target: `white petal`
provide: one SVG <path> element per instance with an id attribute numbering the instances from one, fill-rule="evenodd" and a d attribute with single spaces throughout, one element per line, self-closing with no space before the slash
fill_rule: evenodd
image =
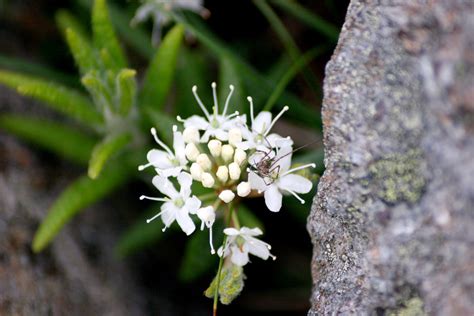
<path id="1" fill-rule="evenodd" d="M 217 138 L 222 141 L 227 141 L 228 139 L 228 132 L 225 130 L 221 128 L 214 130 L 214 134 L 216 137 Z"/>
<path id="2" fill-rule="evenodd" d="M 263 233 L 260 228 L 256 227 L 251 229 L 247 227 L 243 227 L 240 229 L 240 233 L 244 235 L 251 236 L 258 236 L 263 234 Z"/>
<path id="3" fill-rule="evenodd" d="M 234 228 L 227 228 L 225 229 L 224 230 L 224 234 L 228 235 L 229 236 L 235 236 L 240 234 L 240 231 Z"/>
<path id="4" fill-rule="evenodd" d="M 174 199 L 178 197 L 178 193 L 171 182 L 165 177 L 163 176 L 155 176 L 152 181 L 153 185 L 163 194 L 166 195 L 172 199 Z"/>
<path id="5" fill-rule="evenodd" d="M 260 192 L 267 190 L 268 186 L 262 178 L 254 172 L 252 171 L 251 170 L 248 174 L 248 181 L 252 189 L 254 189 Z"/>
<path id="6" fill-rule="evenodd" d="M 191 218 L 190 217 L 188 212 L 184 206 L 183 208 L 179 209 L 176 214 L 176 219 L 179 225 L 183 231 L 184 232 L 188 235 L 192 234 L 193 233 L 195 229 L 195 225 Z"/>
<path id="7" fill-rule="evenodd" d="M 292 174 L 287 174 L 279 179 L 278 183 L 278 187 L 283 190 L 289 190 L 293 191 L 297 193 L 307 193 L 311 190 L 312 186 L 312 182 L 304 177 L 300 175 Z"/>
<path id="8" fill-rule="evenodd" d="M 243 252 L 237 247 L 232 245 L 231 250 L 232 253 L 231 260 L 234 264 L 239 266 L 243 266 L 247 264 L 249 260 L 248 256 L 248 252 Z"/>
<path id="9" fill-rule="evenodd" d="M 181 172 L 178 176 L 177 179 L 181 189 L 180 190 L 180 195 L 184 198 L 185 198 L 189 197 L 191 193 L 192 177 L 189 173 L 185 172 Z"/>
<path id="10" fill-rule="evenodd" d="M 168 178 L 169 177 L 175 177 L 179 175 L 183 168 L 184 167 L 179 166 L 177 167 L 172 167 L 165 169 L 156 169 L 158 173 L 164 177 Z"/>
<path id="11" fill-rule="evenodd" d="M 267 131 L 265 130 L 270 126 L 272 118 L 272 114 L 271 113 L 266 111 L 262 111 L 256 116 L 252 125 L 252 130 L 258 134 L 262 134 Z"/>
<path id="12" fill-rule="evenodd" d="M 162 169 L 166 169 L 172 167 L 172 165 L 169 158 L 169 154 L 166 152 L 161 150 L 153 149 L 147 153 L 147 160 L 155 167 Z"/>
<path id="13" fill-rule="evenodd" d="M 200 207 L 201 205 L 201 201 L 195 196 L 192 197 L 187 199 L 186 198 L 185 204 L 184 206 L 190 214 L 195 214 Z"/>
<path id="14" fill-rule="evenodd" d="M 166 227 L 169 227 L 174 221 L 175 220 L 178 209 L 174 204 L 173 202 L 167 202 L 163 204 L 162 203 L 161 211 L 162 209 L 162 213 L 161 217 L 163 222 Z"/>
<path id="15" fill-rule="evenodd" d="M 247 251 L 253 255 L 254 255 L 261 258 L 262 259 L 267 260 L 270 254 L 270 252 L 266 243 L 255 238 L 249 238 L 249 240 L 245 243 L 243 247 L 244 251 Z"/>
<path id="16" fill-rule="evenodd" d="M 282 147 L 278 152 L 278 153 L 275 157 L 275 161 L 279 161 L 277 163 L 280 167 L 279 174 L 281 174 L 289 169 L 291 165 L 292 153 L 292 147 L 290 146 L 285 146 L 287 147 Z"/>
<path id="17" fill-rule="evenodd" d="M 272 133 L 266 137 L 268 141 L 271 145 L 273 147 L 278 147 L 280 148 L 285 147 L 289 147 L 293 146 L 293 141 L 291 138 L 283 137 L 275 133 Z"/>
<path id="18" fill-rule="evenodd" d="M 206 227 L 207 225 L 209 229 L 213 224 L 216 216 L 215 213 L 214 209 L 212 206 L 208 206 L 203 208 L 198 209 L 196 213 L 198 217 L 202 222 L 206 223 Z"/>
<path id="19" fill-rule="evenodd" d="M 181 165 L 183 165 L 187 162 L 185 154 L 185 145 L 184 138 L 181 132 L 176 131 L 172 134 L 174 134 L 173 141 L 173 147 L 176 157 L 179 161 Z"/>
<path id="20" fill-rule="evenodd" d="M 282 195 L 278 189 L 277 185 L 276 184 L 272 184 L 271 186 L 270 184 L 264 194 L 265 202 L 266 206 L 268 207 L 270 211 L 275 212 L 276 212 L 280 211 L 282 204 Z"/>
<path id="21" fill-rule="evenodd" d="M 205 130 L 208 128 L 209 124 L 209 122 L 205 119 L 203 117 L 196 115 L 194 115 L 189 118 L 185 120 L 184 125 L 185 128 L 190 127 L 194 127 L 200 130 Z"/>

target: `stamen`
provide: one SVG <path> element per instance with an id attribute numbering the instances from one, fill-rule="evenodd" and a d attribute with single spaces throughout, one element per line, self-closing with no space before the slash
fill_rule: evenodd
<path id="1" fill-rule="evenodd" d="M 214 248 L 213 245 L 212 229 L 212 225 L 210 228 L 209 226 L 209 241 L 211 249 L 211 254 L 215 254 L 216 253 Z"/>
<path id="2" fill-rule="evenodd" d="M 225 116 L 227 111 L 228 106 L 230 101 L 230 99 L 232 95 L 234 90 L 234 86 L 233 85 L 229 85 L 230 91 L 225 103 L 224 109 L 222 115 Z"/>
<path id="3" fill-rule="evenodd" d="M 264 135 L 265 136 L 267 136 L 273 126 L 276 122 L 289 108 L 288 106 L 284 106 L 282 110 L 280 112 L 272 121 L 270 125 L 266 131 Z"/>
<path id="4" fill-rule="evenodd" d="M 296 167 L 287 171 L 281 175 L 279 176 L 282 177 L 288 174 L 292 173 L 296 171 L 310 167 L 315 168 L 316 166 L 316 164 L 312 163 L 304 165 L 297 167 Z"/>
<path id="5" fill-rule="evenodd" d="M 185 121 L 186 120 L 182 119 L 179 115 L 176 117 L 178 122 L 184 123 Z"/>
<path id="6" fill-rule="evenodd" d="M 151 164 L 153 163 L 149 163 L 147 164 L 138 166 L 138 171 L 141 171 L 153 165 Z"/>
<path id="7" fill-rule="evenodd" d="M 218 106 L 217 94 L 216 87 L 216 83 L 214 82 L 212 82 L 211 87 L 212 87 L 214 103 L 214 114 L 217 115 L 219 111 Z"/>
<path id="8" fill-rule="evenodd" d="M 149 223 L 154 220 L 162 214 L 162 212 L 161 212 L 157 214 L 151 218 L 146 220 L 147 223 Z"/>
<path id="9" fill-rule="evenodd" d="M 170 200 L 166 198 L 164 198 L 151 197 L 143 195 L 138 199 L 143 200 L 145 199 L 150 200 L 164 202 L 166 202 Z"/>
<path id="10" fill-rule="evenodd" d="M 231 114 L 225 118 L 227 122 L 229 119 L 230 121 L 230 119 L 240 115 L 241 114 L 237 111 Z"/>
<path id="11" fill-rule="evenodd" d="M 173 152 L 171 151 L 169 147 L 158 138 L 157 133 L 155 128 L 151 128 L 151 133 L 153 136 L 156 142 L 172 156 L 174 156 Z"/>
<path id="12" fill-rule="evenodd" d="M 301 204 L 305 204 L 305 201 L 300 197 L 293 191 L 292 190 L 284 189 L 291 194 L 300 201 Z"/>
<path id="13" fill-rule="evenodd" d="M 252 97 L 248 96 L 247 99 L 249 101 L 250 105 L 250 110 L 251 124 L 253 127 L 254 119 L 254 114 L 253 101 Z"/>
<path id="14" fill-rule="evenodd" d="M 204 113 L 209 121 L 211 120 L 211 117 L 209 113 L 202 102 L 197 93 L 197 86 L 193 86 L 192 89 L 192 91 L 196 100 Z"/>

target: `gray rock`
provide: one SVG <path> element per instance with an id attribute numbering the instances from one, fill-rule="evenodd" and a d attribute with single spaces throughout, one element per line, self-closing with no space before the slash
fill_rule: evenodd
<path id="1" fill-rule="evenodd" d="M 371 1 L 353 0 L 350 4 L 338 45 L 327 67 L 324 88 L 323 116 L 326 170 L 320 181 L 308 224 L 314 247 L 312 270 L 314 284 L 309 315 L 343 314 L 474 315 L 474 38 L 474 1 L 440 0 Z"/>

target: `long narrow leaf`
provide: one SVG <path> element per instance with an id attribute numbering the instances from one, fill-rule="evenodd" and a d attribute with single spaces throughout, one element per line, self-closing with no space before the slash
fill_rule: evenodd
<path id="1" fill-rule="evenodd" d="M 77 35 L 81 37 L 90 41 L 88 33 L 86 29 L 76 17 L 70 12 L 67 10 L 61 9 L 56 12 L 55 17 L 56 23 L 60 31 L 66 36 L 66 30 L 69 29 L 73 30 Z"/>
<path id="2" fill-rule="evenodd" d="M 88 174 L 91 179 L 96 179 L 99 175 L 103 168 L 106 161 L 113 155 L 129 143 L 131 139 L 131 135 L 128 133 L 123 133 L 116 135 L 107 137 L 100 143 L 95 146 L 90 159 L 89 164 Z"/>
<path id="3" fill-rule="evenodd" d="M 275 32 L 278 36 L 285 47 L 291 59 L 295 62 L 300 58 L 301 53 L 295 42 L 283 23 L 275 12 L 268 4 L 265 0 L 253 0 L 254 3 L 261 12 L 267 19 Z M 310 69 L 306 68 L 302 69 L 304 77 L 306 81 L 310 88 L 314 91 L 319 91 L 314 74 L 312 73 Z"/>
<path id="4" fill-rule="evenodd" d="M 73 89 L 67 88 L 59 84 L 42 80 L 34 77 L 7 71 L 0 70 L 0 82 L 9 87 L 17 90 L 20 94 L 34 98 L 44 102 L 52 108 L 89 125 L 96 125 L 102 123 L 102 118 L 100 114 L 96 112 L 93 105 L 88 98 Z"/>
<path id="5" fill-rule="evenodd" d="M 116 103 L 118 103 L 118 111 L 122 116 L 126 116 L 134 105 L 137 88 L 136 79 L 136 71 L 131 69 L 121 69 L 116 78 Z"/>
<path id="6" fill-rule="evenodd" d="M 4 55 L 0 54 L 0 69 L 9 69 L 7 70 L 23 73 L 30 75 L 37 76 L 50 80 L 57 82 L 62 82 L 62 83 L 72 87 L 77 88 L 81 86 L 79 81 L 77 77 L 51 69 L 44 65 L 36 63 L 31 62 L 24 59 Z"/>
<path id="7" fill-rule="evenodd" d="M 59 155 L 79 164 L 87 164 L 95 142 L 95 139 L 87 136 L 82 132 L 76 130 L 62 124 L 42 119 L 29 118 L 15 115 L 2 115 L 0 118 L 0 128 L 5 130 L 27 141 Z"/>
<path id="8" fill-rule="evenodd" d="M 42 251 L 69 221 L 82 210 L 105 196 L 125 182 L 127 178 L 127 169 L 120 166 L 112 166 L 104 171 L 104 175 L 95 181 L 86 176 L 82 176 L 70 185 L 59 197 L 51 207 L 45 219 L 43 220 L 34 237 L 32 248 L 34 252 L 38 252 Z"/>
<path id="9" fill-rule="evenodd" d="M 337 41 L 339 34 L 339 29 L 330 23 L 313 13 L 309 11 L 295 1 L 283 0 L 271 0 L 276 4 L 308 25 L 308 26 L 312 27 L 333 42 Z"/>
<path id="10" fill-rule="evenodd" d="M 92 13 L 92 25 L 94 42 L 97 49 L 101 50 L 105 50 L 110 54 L 111 58 L 115 63 L 117 69 L 126 68 L 127 63 L 122 49 L 118 41 L 111 21 L 106 2 L 106 0 L 95 0 L 94 3 Z"/>
<path id="11" fill-rule="evenodd" d="M 99 68 L 98 57 L 94 51 L 89 41 L 81 36 L 72 29 L 67 29 L 65 32 L 67 42 L 72 55 L 76 64 L 79 69 L 81 74 L 83 75 L 90 71 L 90 70 Z"/>
<path id="12" fill-rule="evenodd" d="M 143 87 L 139 96 L 140 106 L 145 107 L 152 107 L 158 109 L 162 109 L 166 98 L 169 92 L 176 68 L 176 63 L 180 47 L 183 39 L 184 29 L 182 25 L 177 25 L 170 30 L 163 40 L 154 57 L 148 69 L 143 83 Z"/>
<path id="13" fill-rule="evenodd" d="M 263 102 L 269 97 L 273 90 L 274 82 L 270 81 L 248 64 L 231 50 L 219 39 L 211 33 L 196 19 L 190 15 L 186 15 L 186 19 L 173 15 L 174 19 L 185 25 L 186 28 L 194 33 L 196 37 L 216 55 L 219 57 L 224 56 L 233 60 L 235 64 L 239 67 L 239 72 L 244 79 L 245 88 L 249 95 L 253 96 L 256 107 L 263 106 Z M 292 107 L 287 115 L 318 130 L 321 130 L 321 122 L 319 114 L 315 110 L 311 110 L 311 106 L 303 102 L 298 98 L 290 93 L 284 92 L 279 100 L 279 108 L 286 104 Z"/>
<path id="14" fill-rule="evenodd" d="M 296 75 L 312 60 L 317 56 L 324 52 L 326 48 L 324 45 L 319 47 L 311 50 L 300 57 L 288 70 L 280 79 L 274 89 L 263 108 L 264 111 L 270 111 L 275 103 L 279 98 L 287 86 Z"/>
<path id="15" fill-rule="evenodd" d="M 229 93 L 229 85 L 234 85 L 234 90 L 233 95 L 229 105 L 228 113 L 236 111 L 243 113 L 248 112 L 249 106 L 242 100 L 246 100 L 246 97 L 241 78 L 238 72 L 238 68 L 235 64 L 231 59 L 225 57 L 221 57 L 220 60 L 219 92 L 221 107 L 223 107 L 226 99 Z"/>

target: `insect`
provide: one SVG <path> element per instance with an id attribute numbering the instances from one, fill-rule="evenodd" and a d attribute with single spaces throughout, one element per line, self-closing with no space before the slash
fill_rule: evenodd
<path id="1" fill-rule="evenodd" d="M 256 150 L 256 152 L 264 155 L 257 163 L 254 159 L 254 164 L 250 163 L 249 170 L 261 177 L 264 182 L 267 186 L 273 184 L 277 178 L 279 174 L 281 166 L 280 164 L 277 164 L 280 160 L 307 146 L 308 146 L 320 140 L 315 140 L 315 141 L 308 143 L 288 152 L 278 156 L 278 150 L 273 156 L 274 150 L 270 149 L 266 152 L 262 150 Z M 268 140 L 265 141 L 269 144 Z"/>

